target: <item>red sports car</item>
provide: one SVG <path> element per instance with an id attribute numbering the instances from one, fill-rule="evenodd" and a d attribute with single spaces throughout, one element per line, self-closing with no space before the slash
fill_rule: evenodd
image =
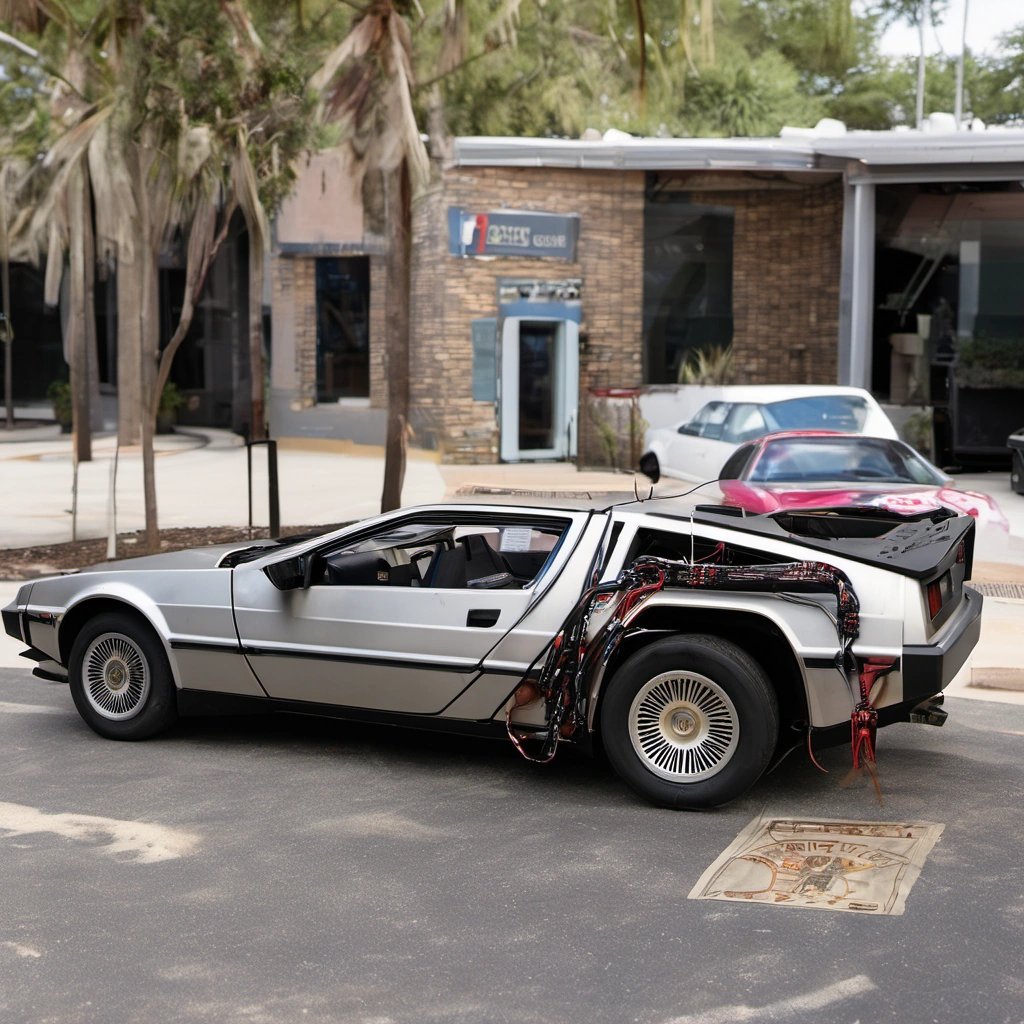
<path id="1" fill-rule="evenodd" d="M 786 510 L 860 505 L 911 513 L 944 506 L 975 517 L 979 523 L 1008 529 L 1008 522 L 994 499 L 982 493 L 954 488 L 953 480 L 903 441 L 822 431 L 791 431 L 767 435 L 740 447 L 725 463 L 718 482 L 726 503 L 756 513 Z"/>

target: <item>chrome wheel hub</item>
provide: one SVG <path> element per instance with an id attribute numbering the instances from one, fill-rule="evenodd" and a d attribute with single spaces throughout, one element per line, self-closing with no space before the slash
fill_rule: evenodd
<path id="1" fill-rule="evenodd" d="M 96 638 L 88 647 L 83 658 L 83 680 L 86 699 L 96 713 L 109 720 L 121 720 L 133 717 L 144 705 L 150 690 L 150 677 L 146 658 L 136 642 L 122 633 L 106 633 Z"/>
<path id="2" fill-rule="evenodd" d="M 735 753 L 739 738 L 739 720 L 735 706 L 726 692 L 710 678 L 692 672 L 668 672 L 649 680 L 636 695 L 629 710 L 629 732 L 633 748 L 647 769 L 659 777 L 676 782 L 693 782 L 708 778 L 720 772 Z"/>

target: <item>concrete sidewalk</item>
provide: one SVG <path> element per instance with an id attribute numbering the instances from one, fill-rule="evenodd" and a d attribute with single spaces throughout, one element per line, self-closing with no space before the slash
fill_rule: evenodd
<path id="1" fill-rule="evenodd" d="M 72 523 L 73 463 L 70 438 L 53 427 L 36 426 L 28 430 L 0 431 L 0 547 L 20 547 L 72 540 L 107 536 L 115 442 L 112 434 L 94 440 L 92 461 L 78 465 L 78 503 Z M 995 496 L 1010 522 L 1010 532 L 983 530 L 978 532 L 975 578 L 986 593 L 982 638 L 972 658 L 948 692 L 967 697 L 1024 702 L 1024 669 L 1021 665 L 1019 635 L 1024 625 L 1024 497 L 1011 492 L 1008 472 L 958 477 L 958 486 Z M 157 506 L 160 526 L 244 526 L 249 518 L 247 451 L 241 439 L 228 431 L 186 430 L 156 437 Z M 280 442 L 278 450 L 281 525 L 319 525 L 366 517 L 378 512 L 383 479 L 383 449 L 332 441 L 291 439 Z M 578 472 L 570 463 L 535 463 L 470 466 L 440 465 L 434 453 L 411 450 L 402 499 L 406 505 L 434 502 L 456 494 L 478 494 L 486 502 L 506 490 L 546 497 L 562 494 L 624 495 L 649 492 L 649 482 L 641 475 L 595 471 Z M 116 484 L 116 530 L 121 533 L 144 527 L 141 456 L 137 447 L 118 452 Z M 268 522 L 266 449 L 256 447 L 252 456 L 253 523 L 262 526 Z M 25 665 L 17 656 L 18 645 L 0 638 L 0 664 Z M 691 485 L 667 479 L 655 489 L 660 495 L 688 491 Z M 0 606 L 12 600 L 18 584 L 0 582 Z M 719 495 L 713 486 L 697 493 L 713 503 Z"/>

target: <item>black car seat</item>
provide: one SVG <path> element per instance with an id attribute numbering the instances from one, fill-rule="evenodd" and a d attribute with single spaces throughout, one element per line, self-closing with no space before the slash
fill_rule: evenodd
<path id="1" fill-rule="evenodd" d="M 471 588 L 494 589 L 503 589 L 515 586 L 515 581 L 502 555 L 489 545 L 482 534 L 473 534 L 460 539 L 460 543 L 466 554 L 466 585 Z"/>
<path id="2" fill-rule="evenodd" d="M 428 568 L 423 585 L 429 588 L 448 589 L 459 589 L 467 587 L 467 559 L 465 550 L 460 544 L 450 548 L 442 549 L 435 557 Z"/>

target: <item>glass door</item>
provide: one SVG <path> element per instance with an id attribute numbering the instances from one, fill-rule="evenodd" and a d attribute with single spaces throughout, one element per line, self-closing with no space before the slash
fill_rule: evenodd
<path id="1" fill-rule="evenodd" d="M 505 461 L 523 461 L 545 459 L 565 459 L 575 455 L 578 396 L 578 325 L 573 321 L 550 318 L 533 319 L 510 317 L 503 320 L 500 400 L 501 458 Z"/>

